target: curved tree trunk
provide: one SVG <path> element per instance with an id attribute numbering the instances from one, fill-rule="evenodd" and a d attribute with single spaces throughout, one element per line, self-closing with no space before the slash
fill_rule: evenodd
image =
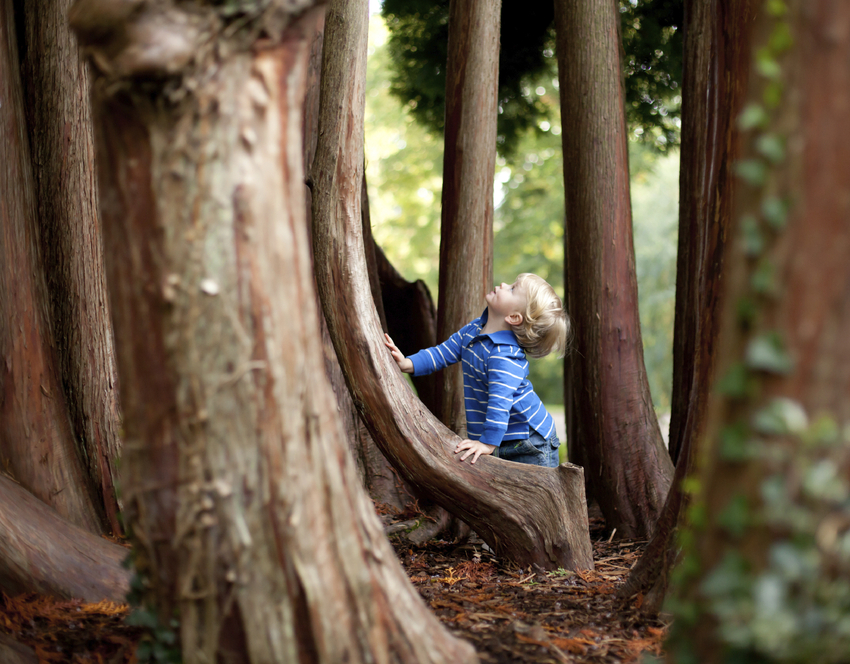
<path id="1" fill-rule="evenodd" d="M 686 626 L 691 647 L 703 661 L 770 661 L 782 638 L 793 635 L 793 649 L 783 660 L 833 662 L 846 660 L 847 638 L 834 623 L 846 619 L 846 603 L 836 609 L 832 590 L 850 574 L 846 556 L 840 551 L 847 534 L 846 479 L 850 473 L 850 452 L 841 428 L 850 418 L 850 356 L 846 342 L 850 329 L 850 138 L 846 129 L 848 92 L 850 88 L 850 5 L 822 0 L 788 0 L 786 14 L 778 15 L 762 9 L 753 28 L 754 55 L 762 62 L 768 57 L 776 66 L 769 79 L 754 67 L 746 100 L 766 112 L 765 120 L 747 134 L 742 158 L 763 165 L 764 174 L 739 185 L 734 208 L 740 225 L 731 249 L 718 356 L 718 377 L 724 377 L 733 367 L 746 389 L 725 389 L 711 401 L 707 433 L 698 476 L 707 520 L 695 533 L 689 597 L 700 610 L 696 624 Z M 737 631 L 745 625 L 734 598 L 740 598 L 748 611 L 757 610 L 762 588 L 778 580 L 781 591 L 766 608 L 789 616 L 781 633 L 771 634 L 767 644 L 753 632 L 751 639 L 729 644 L 719 623 L 729 615 Z M 720 612 L 706 579 L 734 566 L 741 571 Z M 790 551 L 806 568 L 803 593 L 782 562 Z M 770 264 L 774 279 L 766 292 L 762 280 L 752 278 Z M 765 151 L 767 141 L 780 137 L 787 150 Z M 786 216 L 770 206 L 778 199 L 791 205 Z M 834 472 L 844 497 L 835 497 L 830 471 Z M 745 242 L 743 219 L 754 219 Z M 808 621 L 812 615 L 824 616 L 824 623 Z M 752 243 L 754 229 L 763 243 Z M 749 311 L 739 306 L 745 301 L 751 303 Z"/>
<path id="2" fill-rule="evenodd" d="M 590 495 L 597 499 L 608 524 L 622 536 L 638 538 L 650 535 L 664 502 L 673 472 L 652 405 L 644 363 L 638 310 L 629 185 L 627 145 L 616 2 L 610 1 L 590 3 L 579 0 L 557 0 L 555 4 L 562 121 L 566 219 L 565 234 L 565 269 L 567 309 L 576 322 L 575 350 L 567 359 L 567 399 L 573 400 L 567 434 L 571 461 L 585 467 Z"/>
<path id="3" fill-rule="evenodd" d="M 409 488 L 400 479 L 378 449 L 362 422 L 352 401 L 322 315 L 320 321 L 323 351 L 327 376 L 337 400 L 338 410 L 361 481 L 372 500 L 400 511 L 413 500 Z M 304 106 L 304 158 L 305 172 L 309 173 L 314 157 L 318 135 L 321 69 L 324 35 L 324 19 L 317 27 L 311 43 Z M 374 250 L 370 258 L 370 284 L 385 329 L 383 309 L 380 305 L 380 283 Z M 363 233 L 370 238 L 369 248 L 374 244 L 371 240 L 371 230 L 365 176 L 362 185 L 363 208 L 362 213 Z M 309 185 L 306 189 L 306 207 L 308 226 L 311 222 L 311 193 Z"/>
<path id="4" fill-rule="evenodd" d="M 121 565 L 130 550 L 70 524 L 49 507 L 11 480 L 0 474 L 0 590 L 9 596 L 24 593 L 39 593 L 65 599 L 81 599 L 87 602 L 111 601 L 124 604 L 129 589 L 131 573 Z"/>
<path id="5" fill-rule="evenodd" d="M 460 463 L 452 452 L 458 439 L 429 413 L 409 389 L 383 343 L 382 333 L 368 285 L 360 217 L 360 192 L 363 141 L 364 75 L 366 48 L 366 7 L 350 7 L 345 19 L 328 16 L 319 141 L 312 173 L 315 265 L 326 320 L 355 404 L 384 454 L 404 478 L 443 507 L 472 526 L 498 553 L 522 565 L 537 564 L 547 569 L 593 567 L 581 468 L 566 464 L 557 469 L 542 469 L 485 457 L 475 465 Z"/>
<path id="6" fill-rule="evenodd" d="M 37 213 L 41 234 L 41 247 L 48 289 L 57 354 L 74 433 L 91 482 L 101 497 L 112 532 L 121 533 L 115 489 L 116 462 L 120 454 L 119 415 L 111 322 L 107 300 L 97 208 L 95 168 L 87 70 L 66 21 L 71 0 L 28 2 L 17 2 L 16 11 L 25 31 L 19 42 L 32 160 L 40 166 L 35 170 Z"/>
<path id="7" fill-rule="evenodd" d="M 714 0 L 690 0 L 686 6 L 686 29 L 683 88 L 679 242 L 674 355 L 673 407 L 670 432 L 670 453 L 677 464 L 673 482 L 650 544 L 620 593 L 626 596 L 653 589 L 651 598 L 641 606 L 644 611 L 657 613 L 666 594 L 669 571 L 677 555 L 675 536 L 680 518 L 688 502 L 680 484 L 690 472 L 697 445 L 704 433 L 709 394 L 713 383 L 728 241 L 732 236 L 732 204 L 736 181 L 732 166 L 740 152 L 740 133 L 737 122 L 746 93 L 751 57 L 751 31 L 758 0 L 738 0 L 721 4 Z"/>
<path id="8" fill-rule="evenodd" d="M 500 18 L 501 1 L 451 0 L 446 77 L 445 144 L 443 170 L 439 288 L 437 312 L 437 339 L 440 343 L 482 312 L 484 305 L 484 295 L 491 289 L 493 281 L 493 191 L 495 172 Z M 438 410 L 434 412 L 444 424 L 462 437 L 466 438 L 466 424 L 461 367 L 459 363 L 440 372 L 436 378 Z"/>
<path id="9" fill-rule="evenodd" d="M 151 599 L 163 621 L 179 611 L 183 661 L 318 662 L 474 662 L 472 648 L 447 634 L 407 580 L 356 477 L 324 371 L 309 254 L 303 180 L 302 114 L 307 62 L 318 15 L 309 2 L 245 3 L 243 15 L 229 16 L 232 6 L 147 4 L 121 14 L 127 3 L 83 0 L 75 5 L 71 22 L 102 69 L 94 86 L 99 172 L 109 288 L 113 308 L 125 417 L 125 504 L 136 540 L 138 569 L 151 582 Z M 146 44 L 168 44 L 169 49 L 146 50 Z M 106 85 L 120 75 L 122 85 Z"/>
<path id="10" fill-rule="evenodd" d="M 0 358 L 0 461 L 2 468 L 40 499 L 57 510 L 65 519 L 92 532 L 101 532 L 102 520 L 78 455 L 60 379 L 49 315 L 50 308 L 39 249 L 40 243 L 36 211 L 36 196 L 27 137 L 11 0 L 1 0 L 0 5 L 0 178 Z"/>

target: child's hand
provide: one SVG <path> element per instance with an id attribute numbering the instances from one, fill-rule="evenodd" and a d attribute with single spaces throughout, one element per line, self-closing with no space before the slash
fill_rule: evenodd
<path id="1" fill-rule="evenodd" d="M 396 346 L 388 334 L 385 333 L 385 345 L 389 348 L 394 360 L 397 364 L 402 372 L 409 373 L 413 373 L 414 369 L 412 361 L 404 356 Z"/>
<path id="2" fill-rule="evenodd" d="M 460 461 L 464 461 L 468 456 L 473 455 L 471 463 L 474 464 L 481 455 L 491 455 L 496 447 L 468 439 L 463 439 L 457 446 L 455 450 L 456 454 L 464 450 L 468 450 L 460 457 Z"/>

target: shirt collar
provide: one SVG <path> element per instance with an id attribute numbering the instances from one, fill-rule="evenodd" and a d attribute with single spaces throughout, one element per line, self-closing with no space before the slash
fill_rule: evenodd
<path id="1" fill-rule="evenodd" d="M 485 308 L 483 313 L 478 320 L 479 334 L 475 336 L 488 336 L 494 343 L 513 345 L 519 347 L 521 347 L 513 331 L 511 330 L 502 330 L 492 333 L 483 334 L 481 333 L 488 320 L 489 312 L 489 308 Z"/>

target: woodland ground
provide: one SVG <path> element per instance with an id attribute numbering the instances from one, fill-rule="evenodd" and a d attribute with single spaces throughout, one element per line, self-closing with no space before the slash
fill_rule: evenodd
<path id="1" fill-rule="evenodd" d="M 494 557 L 475 536 L 462 545 L 437 540 L 418 547 L 392 537 L 397 555 L 417 590 L 447 628 L 474 645 L 483 664 L 546 663 L 584 663 L 603 664 L 636 663 L 660 654 L 666 628 L 664 621 L 641 616 L 639 601 L 624 602 L 616 596 L 616 591 L 641 553 L 644 543 L 613 538 L 606 530 L 603 520 L 591 510 L 591 533 L 596 570 L 583 572 L 546 572 L 523 569 Z M 140 627 L 126 625 L 129 607 L 105 602 L 91 605 L 29 595 L 11 598 L 4 596 L 0 611 L 0 631 L 33 648 L 43 663 L 100 664 L 134 664 L 137 646 L 146 632 Z M 396 519 L 391 515 L 383 515 L 386 524 Z"/>

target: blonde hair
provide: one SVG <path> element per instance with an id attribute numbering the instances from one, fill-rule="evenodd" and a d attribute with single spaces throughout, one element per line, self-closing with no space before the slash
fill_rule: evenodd
<path id="1" fill-rule="evenodd" d="M 571 326 L 570 319 L 564 307 L 561 299 L 550 284 L 540 277 L 531 273 L 521 273 L 515 283 L 525 291 L 527 302 L 522 322 L 512 328 L 520 344 L 529 356 L 536 358 L 543 357 L 554 351 L 560 358 L 566 354 Z"/>

